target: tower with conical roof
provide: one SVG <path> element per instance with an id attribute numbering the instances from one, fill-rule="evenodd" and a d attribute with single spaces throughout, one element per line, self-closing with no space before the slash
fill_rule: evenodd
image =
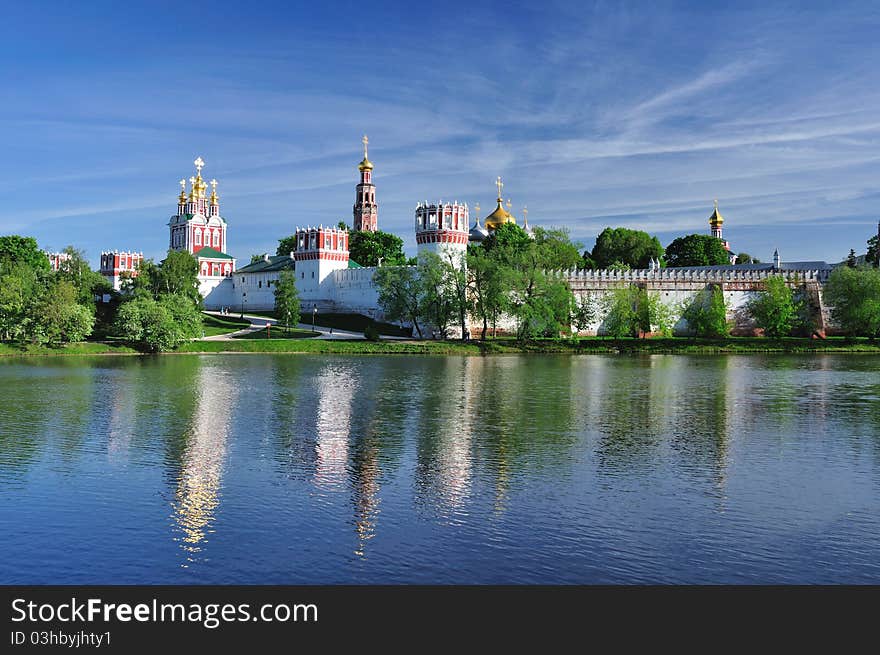
<path id="1" fill-rule="evenodd" d="M 378 207 L 375 197 L 375 187 L 372 182 L 373 165 L 368 158 L 368 138 L 365 134 L 362 140 L 364 148 L 364 157 L 358 167 L 360 174 L 360 182 L 356 188 L 356 199 L 353 209 L 353 230 L 358 231 L 367 231 L 374 232 L 378 230 L 377 221 Z"/>

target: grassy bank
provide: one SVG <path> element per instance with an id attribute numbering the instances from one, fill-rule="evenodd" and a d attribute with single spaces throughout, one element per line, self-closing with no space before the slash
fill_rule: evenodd
<path id="1" fill-rule="evenodd" d="M 58 355 L 85 355 L 108 354 L 140 354 L 137 350 L 121 343 L 87 342 L 78 342 L 56 347 L 0 343 L 0 356 Z"/>
<path id="2" fill-rule="evenodd" d="M 677 338 L 621 339 L 617 340 L 593 337 L 574 340 L 541 340 L 525 342 L 501 338 L 484 342 L 436 341 L 403 341 L 327 340 L 303 338 L 276 338 L 239 339 L 227 341 L 193 341 L 184 344 L 171 353 L 268 353 L 373 354 L 453 354 L 476 355 L 482 354 L 553 353 L 583 354 L 596 353 L 641 354 L 736 354 L 759 353 L 853 353 L 880 354 L 880 342 L 863 339 L 849 340 L 841 338 L 818 340 L 791 338 L 776 340 L 761 338 L 730 338 L 718 340 Z M 66 345 L 58 348 L 39 346 L 20 346 L 0 343 L 0 356 L 37 355 L 137 354 L 136 350 L 120 343 L 87 342 Z"/>
<path id="3" fill-rule="evenodd" d="M 866 339 L 850 340 L 835 338 L 820 340 L 789 338 L 778 340 L 759 338 L 731 338 L 718 340 L 677 338 L 621 339 L 617 340 L 593 337 L 574 340 L 542 340 L 519 342 L 513 339 L 490 339 L 485 342 L 435 341 L 390 341 L 372 342 L 361 340 L 271 339 L 251 339 L 232 342 L 192 342 L 181 346 L 178 352 L 300 352 L 305 353 L 468 354 L 560 353 L 682 354 L 795 353 L 822 352 L 848 352 L 880 354 L 880 341 L 872 342 Z"/>
<path id="4" fill-rule="evenodd" d="M 479 345 L 450 341 L 393 341 L 373 342 L 362 340 L 276 339 L 264 339 L 239 339 L 232 341 L 193 341 L 179 347 L 175 352 L 182 353 L 214 353 L 229 352 L 252 353 L 329 353 L 352 354 L 481 354 Z"/>
<path id="5" fill-rule="evenodd" d="M 241 330 L 250 326 L 250 321 L 231 316 L 226 316 L 220 317 L 203 313 L 202 318 L 205 336 L 212 336 L 225 334 Z"/>

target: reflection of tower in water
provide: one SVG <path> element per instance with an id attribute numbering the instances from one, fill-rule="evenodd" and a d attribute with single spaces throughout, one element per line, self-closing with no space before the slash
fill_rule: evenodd
<path id="1" fill-rule="evenodd" d="M 315 410 L 316 422 L 316 446 L 315 481 L 316 485 L 323 488 L 334 488 L 342 486 L 346 480 L 346 475 L 353 402 L 356 388 L 355 373 L 331 364 L 325 364 L 315 379 L 317 398 Z"/>
<path id="2" fill-rule="evenodd" d="M 175 498 L 173 518 L 182 535 L 179 539 L 182 547 L 187 554 L 187 564 L 193 562 L 210 532 L 219 502 L 219 492 L 227 444 L 230 416 L 237 385 L 228 373 L 208 365 L 203 365 L 199 371 L 198 393 L 191 431 L 183 457 Z"/>
<path id="3" fill-rule="evenodd" d="M 315 484 L 320 488 L 337 491 L 343 487 L 351 473 L 351 491 L 354 508 L 354 522 L 358 543 L 355 553 L 363 557 L 365 543 L 375 535 L 376 523 L 379 511 L 379 482 L 380 472 L 377 449 L 362 438 L 352 451 L 352 422 L 354 401 L 357 390 L 358 373 L 333 364 L 326 364 L 315 378 L 317 390 L 316 415 L 316 431 Z"/>

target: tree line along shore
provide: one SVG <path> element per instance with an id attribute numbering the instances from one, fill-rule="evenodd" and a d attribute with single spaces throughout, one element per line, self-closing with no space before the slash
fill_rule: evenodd
<path id="1" fill-rule="evenodd" d="M 764 337 L 731 337 L 728 310 L 720 287 L 709 285 L 679 312 L 693 333 L 688 337 L 673 337 L 669 309 L 652 293 L 632 284 L 621 284 L 598 305 L 588 300 L 577 300 L 559 271 L 594 266 L 637 267 L 664 254 L 655 237 L 619 228 L 603 231 L 592 251 L 582 252 L 564 230 L 536 228 L 530 235 L 514 224 L 504 224 L 482 243 L 471 244 L 461 262 L 429 253 L 412 262 L 400 262 L 400 243 L 371 243 L 370 258 L 387 256 L 398 265 L 379 266 L 375 278 L 381 306 L 389 320 L 410 324 L 415 341 L 384 341 L 381 335 L 399 327 L 362 318 L 356 329 L 366 338 L 354 341 L 313 339 L 310 331 L 289 332 L 312 317 L 302 315 L 293 273 L 284 270 L 274 288 L 274 316 L 283 329 L 231 341 L 215 342 L 195 341 L 208 334 L 226 334 L 250 325 L 242 316 L 208 317 L 201 312 L 197 260 L 187 252 L 170 251 L 162 262 L 143 260 L 136 275 L 127 278 L 117 293 L 101 275 L 91 269 L 82 253 L 69 246 L 55 271 L 32 237 L 0 236 L 0 354 L 68 354 L 189 352 L 450 353 L 584 352 L 876 352 L 874 340 L 880 333 L 880 274 L 872 241 L 863 264 L 853 258 L 832 270 L 823 292 L 843 338 L 811 339 L 813 310 L 806 295 L 780 277 L 769 277 L 746 308 Z M 490 327 L 500 314 L 514 319 L 517 329 L 510 337 L 492 338 Z M 578 337 L 577 332 L 602 312 L 605 337 Z M 705 257 L 705 253 L 678 248 L 665 254 L 678 264 L 690 264 L 688 257 Z M 451 327 L 460 327 L 461 341 L 445 339 Z"/>

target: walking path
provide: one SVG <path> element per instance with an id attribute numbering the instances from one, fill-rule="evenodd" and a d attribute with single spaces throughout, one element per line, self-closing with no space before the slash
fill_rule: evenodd
<path id="1" fill-rule="evenodd" d="M 252 322 L 249 327 L 225 334 L 204 337 L 198 340 L 209 341 L 228 341 L 246 336 L 264 329 L 268 323 L 272 326 L 278 325 L 278 321 L 273 318 L 248 314 L 244 314 L 243 318 Z M 364 335 L 360 333 L 324 327 L 315 325 L 314 331 L 320 333 L 315 337 L 310 337 L 317 339 L 364 339 Z M 238 315 L 234 313 L 226 315 L 216 311 L 206 311 L 205 313 L 221 318 Z M 300 323 L 293 327 L 303 330 L 312 331 L 312 325 Z M 403 337 L 383 336 L 382 339 L 403 340 Z"/>

